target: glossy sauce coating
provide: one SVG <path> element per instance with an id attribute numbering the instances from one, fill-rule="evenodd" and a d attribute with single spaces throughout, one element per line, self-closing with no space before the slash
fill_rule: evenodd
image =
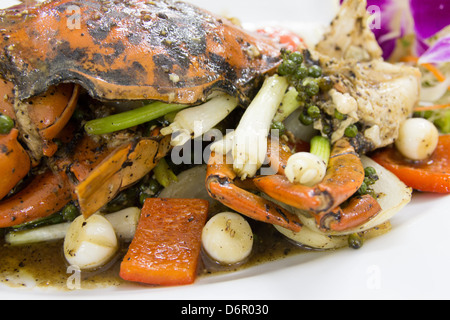
<path id="1" fill-rule="evenodd" d="M 207 94 L 215 88 L 238 96 L 244 100 L 254 81 L 267 72 L 275 69 L 280 61 L 280 48 L 263 36 L 250 34 L 226 20 L 187 3 L 158 0 L 154 1 L 135 0 L 117 1 L 83 0 L 56 0 L 21 12 L 5 10 L 0 17 L 0 29 L 3 35 L 0 40 L 0 73 L 18 87 L 18 97 L 22 100 L 44 92 L 49 86 L 64 82 L 80 83 L 94 98 L 113 100 L 158 100 L 177 103 L 194 103 L 206 99 Z"/>

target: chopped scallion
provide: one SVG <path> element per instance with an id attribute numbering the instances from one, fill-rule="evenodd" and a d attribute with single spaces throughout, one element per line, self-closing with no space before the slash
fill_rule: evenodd
<path id="1" fill-rule="evenodd" d="M 314 137 L 313 137 L 310 143 L 310 153 L 314 154 L 320 158 L 328 165 L 330 157 L 331 151 L 331 145 L 329 139 L 326 138 L 322 136 L 316 136 Z"/>
<path id="2" fill-rule="evenodd" d="M 298 92 L 294 87 L 290 87 L 284 96 L 281 104 L 274 118 L 274 122 L 282 122 L 285 120 L 295 111 L 302 105 L 302 102 L 298 100 Z"/>
<path id="3" fill-rule="evenodd" d="M 154 169 L 153 172 L 155 176 L 155 178 L 161 186 L 166 187 L 168 187 L 172 182 L 176 182 L 178 179 L 177 177 L 170 168 L 166 160 L 164 158 L 159 161 L 157 165 Z"/>
<path id="4" fill-rule="evenodd" d="M 93 120 L 86 123 L 85 129 L 88 134 L 94 135 L 98 135 L 111 133 L 126 129 L 146 123 L 164 116 L 167 114 L 181 110 L 190 106 L 187 105 L 175 104 L 168 104 L 160 102 L 155 102 L 140 108 L 98 119 Z"/>

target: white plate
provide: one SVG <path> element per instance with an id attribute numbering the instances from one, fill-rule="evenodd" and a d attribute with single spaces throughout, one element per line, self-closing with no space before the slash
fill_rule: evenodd
<path id="1" fill-rule="evenodd" d="M 93 291 L 58 292 L 37 290 L 16 289 L 0 286 L 0 299 L 162 299 L 222 299 L 226 300 L 253 299 L 408 299 L 450 299 L 450 251 L 448 247 L 450 230 L 450 196 L 423 194 L 414 194 L 414 200 L 392 220 L 393 230 L 384 236 L 368 241 L 360 251 L 346 249 L 334 252 L 308 253 L 288 258 L 230 274 L 200 278 L 194 285 L 182 287 L 166 288 L 149 288 L 132 286 Z M 194 0 L 190 1 L 220 14 L 238 17 L 247 26 L 281 24 L 287 26 L 312 26 L 317 23 L 325 23 L 331 20 L 335 12 L 335 1 L 329 0 L 305 1 L 279 0 L 275 2 L 268 0 L 229 0 L 225 1 Z M 1 6 L 6 6 L 17 1 L 2 0 Z"/>

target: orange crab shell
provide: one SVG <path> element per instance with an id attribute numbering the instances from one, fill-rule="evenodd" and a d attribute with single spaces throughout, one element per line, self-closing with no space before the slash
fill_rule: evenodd
<path id="1" fill-rule="evenodd" d="M 93 98 L 111 100 L 157 100 L 176 103 L 195 103 L 205 99 L 208 93 L 216 88 L 238 96 L 243 100 L 254 83 L 262 75 L 275 69 L 280 63 L 280 48 L 264 36 L 249 33 L 225 19 L 186 3 L 160 0 L 153 1 L 143 0 L 106 1 L 96 0 L 54 0 L 28 9 L 24 12 L 4 11 L 0 16 L 0 72 L 18 88 L 18 99 L 23 100 L 44 92 L 51 86 L 64 82 L 73 82 L 81 84 Z"/>

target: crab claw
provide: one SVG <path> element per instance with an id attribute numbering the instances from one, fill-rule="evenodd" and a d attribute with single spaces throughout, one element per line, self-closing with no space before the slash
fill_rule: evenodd
<path id="1" fill-rule="evenodd" d="M 2 173 L 0 177 L 0 200 L 4 198 L 23 178 L 25 178 L 31 168 L 31 160 L 28 154 L 18 140 L 19 132 L 16 127 L 14 128 L 7 134 L 0 135 L 0 168 L 2 169 Z M 14 120 L 16 120 L 14 109 L 14 87 L 12 83 L 4 80 L 0 82 L 0 113 L 9 117 Z"/>
<path id="2" fill-rule="evenodd" d="M 289 147 L 272 138 L 268 140 L 268 147 L 267 156 L 275 175 L 261 176 L 241 181 L 233 171 L 232 165 L 228 165 L 226 156 L 220 156 L 212 153 L 208 166 L 206 185 L 210 195 L 232 209 L 257 220 L 264 221 L 290 229 L 301 229 L 301 224 L 298 216 L 291 214 L 289 210 L 301 209 L 314 217 L 317 225 L 322 232 L 338 232 L 351 230 L 370 220 L 380 212 L 381 208 L 376 199 L 371 196 L 354 196 L 364 180 L 365 175 L 363 164 L 348 140 L 340 140 L 333 147 L 326 177 L 322 182 L 312 187 L 292 183 L 284 176 L 284 171 L 287 161 L 292 154 Z M 244 189 L 253 189 L 264 193 L 272 199 L 270 200 L 262 198 Z"/>
<path id="3" fill-rule="evenodd" d="M 170 149 L 170 137 L 161 138 L 160 136 L 148 138 L 141 138 L 136 141 L 129 142 L 115 148 L 109 148 L 98 143 L 86 135 L 69 156 L 63 153 L 49 160 L 49 165 L 46 171 L 35 176 L 31 182 L 22 190 L 11 197 L 0 202 L 0 228 L 10 227 L 49 216 L 59 211 L 71 201 L 77 200 L 82 213 L 85 217 L 89 217 L 100 209 L 116 196 L 118 192 L 130 186 L 140 180 L 154 168 L 161 158 L 165 156 Z M 28 169 L 23 171 L 28 173 Z"/>
<path id="4" fill-rule="evenodd" d="M 326 175 L 323 181 L 312 187 L 291 183 L 286 176 L 280 173 L 276 175 L 256 177 L 253 181 L 256 187 L 274 199 L 296 208 L 316 213 L 327 213 L 336 208 L 358 191 L 362 184 L 365 177 L 364 168 L 360 159 L 354 148 L 347 139 L 341 139 L 335 143 L 332 149 L 329 163 Z"/>
<path id="5" fill-rule="evenodd" d="M 312 187 L 291 183 L 284 174 L 284 169 L 291 153 L 284 148 L 278 146 L 271 141 L 269 147 L 268 156 L 273 167 L 278 168 L 278 174 L 269 176 L 261 176 L 253 179 L 253 183 L 257 189 L 265 193 L 276 201 L 298 209 L 303 210 L 314 216 L 318 228 L 324 232 L 338 232 L 351 230 L 370 220 L 380 212 L 381 208 L 377 200 L 370 195 L 354 196 L 362 184 L 365 176 L 364 167 L 354 148 L 347 139 L 342 139 L 334 143 L 326 175 L 321 182 Z"/>
<path id="6" fill-rule="evenodd" d="M 8 135 L 0 135 L 0 160 L 2 171 L 0 178 L 0 199 L 3 199 L 22 179 L 26 177 L 31 167 L 31 161 L 29 156 L 17 139 L 19 133 L 17 129 L 12 129 Z"/>
<path id="7" fill-rule="evenodd" d="M 48 216 L 60 210 L 73 199 L 73 194 L 69 183 L 66 176 L 60 173 L 55 173 L 50 170 L 48 170 L 43 173 L 36 176 L 26 188 L 15 195 L 5 200 L 0 203 L 0 228 L 10 227 L 18 225 Z"/>
<path id="8" fill-rule="evenodd" d="M 0 135 L 0 165 L 2 172 L 0 179 L 0 199 L 4 198 L 20 181 L 26 177 L 31 169 L 37 162 L 22 145 L 19 141 L 19 130 L 22 130 L 21 121 L 24 121 L 25 117 L 29 117 L 26 126 L 29 130 L 39 134 L 39 139 L 43 154 L 51 155 L 45 151 L 48 150 L 54 153 L 56 144 L 52 141 L 65 126 L 73 113 L 78 95 L 78 86 L 65 85 L 54 91 L 50 90 L 46 96 L 40 96 L 29 100 L 25 103 L 14 102 L 14 87 L 11 82 L 3 81 L 0 85 L 0 94 L 3 99 L 0 112 L 14 119 L 19 128 L 13 128 L 8 135 Z M 23 190 L 0 202 L 0 228 L 10 227 L 46 217 L 60 210 L 73 199 L 73 191 L 68 179 L 64 172 L 57 173 L 47 169 L 46 171 L 35 176 Z M 26 108 L 26 112 L 16 112 L 15 106 Z M 23 138 L 28 137 L 26 131 L 20 133 Z"/>
<path id="9" fill-rule="evenodd" d="M 226 155 L 217 154 L 212 151 L 207 167 L 206 187 L 210 196 L 234 210 L 255 220 L 264 222 L 280 226 L 298 233 L 302 229 L 302 224 L 297 216 L 277 205 L 244 189 L 241 184 L 246 184 L 236 174 L 233 170 L 233 166 L 227 163 Z"/>
<path id="10" fill-rule="evenodd" d="M 80 90 L 79 85 L 63 84 L 57 87 L 52 87 L 44 94 L 22 102 L 14 99 L 14 84 L 3 79 L 0 83 L 0 95 L 3 99 L 0 104 L 0 112 L 12 118 L 15 122 L 16 128 L 12 129 L 9 134 L 0 136 L 0 165 L 2 172 L 0 179 L 0 199 L 4 198 L 22 179 L 26 177 L 31 168 L 37 165 L 39 159 L 43 156 L 53 156 L 57 149 L 57 145 L 54 141 L 67 125 L 76 107 Z M 28 148 L 26 150 L 18 140 L 26 142 Z"/>
<path id="11" fill-rule="evenodd" d="M 315 216 L 317 225 L 321 231 L 326 232 L 332 231 L 337 232 L 345 231 L 353 229 L 365 223 L 378 214 L 382 209 L 380 205 L 376 199 L 369 195 L 364 195 L 362 196 L 358 196 L 352 197 L 347 205 L 338 207 L 328 213 L 321 214 Z"/>

